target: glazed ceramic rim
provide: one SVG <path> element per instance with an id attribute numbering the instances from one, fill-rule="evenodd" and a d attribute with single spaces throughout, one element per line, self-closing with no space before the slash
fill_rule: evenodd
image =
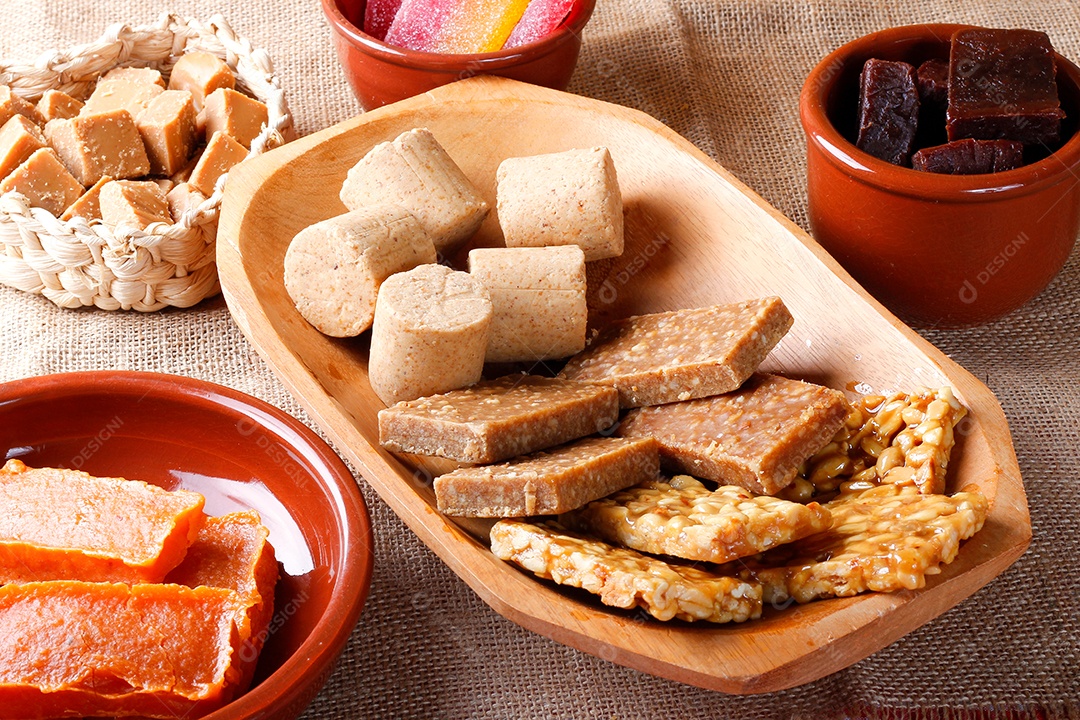
<path id="1" fill-rule="evenodd" d="M 974 26 L 962 24 L 930 23 L 894 27 L 863 36 L 843 45 L 828 55 L 814 67 L 804 83 L 799 101 L 800 119 L 808 140 L 816 144 L 831 163 L 855 179 L 897 194 L 936 201 L 983 202 L 1032 193 L 1046 185 L 1056 183 L 1066 174 L 1071 176 L 1080 164 L 1080 129 L 1059 149 L 1044 159 L 1016 169 L 993 174 L 951 175 L 922 172 L 888 163 L 860 150 L 836 129 L 826 114 L 825 99 L 841 75 L 832 69 L 844 66 L 854 55 L 870 56 L 874 47 L 901 39 L 940 39 L 950 37 L 955 31 Z M 1058 77 L 1067 77 L 1080 95 L 1080 68 L 1057 52 Z"/>
<path id="2" fill-rule="evenodd" d="M 338 6 L 340 0 L 321 0 L 324 13 L 333 25 L 333 30 L 346 37 L 353 46 L 358 46 L 366 53 L 387 62 L 409 68 L 448 72 L 464 70 L 482 72 L 498 70 L 526 63 L 550 53 L 568 41 L 578 40 L 595 7 L 596 0 L 574 0 L 566 19 L 551 33 L 535 41 L 513 48 L 488 53 L 466 54 L 446 54 L 415 51 L 390 45 L 364 32 L 347 19 Z"/>
<path id="3" fill-rule="evenodd" d="M 337 523 L 343 538 L 341 571 L 324 613 L 302 644 L 271 674 L 258 685 L 220 709 L 204 716 L 204 720 L 239 720 L 264 716 L 267 711 L 312 700 L 322 686 L 313 689 L 310 682 L 327 678 L 356 625 L 370 589 L 374 558 L 372 533 L 367 509 L 351 471 L 330 447 L 308 427 L 280 409 L 245 393 L 215 383 L 164 373 L 106 370 L 64 373 L 25 378 L 0 384 L 0 404 L 112 392 L 165 397 L 175 392 L 174 398 L 186 403 L 209 405 L 208 412 L 243 413 L 293 447 L 305 447 L 304 457 L 317 462 L 320 473 L 313 476 L 334 507 Z M 361 542 L 354 544 L 348 539 L 355 534 Z"/>

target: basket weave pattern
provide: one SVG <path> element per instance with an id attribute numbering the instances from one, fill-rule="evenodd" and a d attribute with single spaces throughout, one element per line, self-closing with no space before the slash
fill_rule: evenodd
<path id="1" fill-rule="evenodd" d="M 143 231 L 87 223 L 82 217 L 63 222 L 44 209 L 31 207 L 23 195 L 11 191 L 0 198 L 0 282 L 27 292 L 42 294 L 61 308 L 95 307 L 106 310 L 154 311 L 167 307 L 189 307 L 219 291 L 215 261 L 215 243 L 217 220 L 225 177 L 219 178 L 212 196 L 171 224 L 155 223 Z M 32 63 L 0 62 L 0 83 L 9 85 L 14 93 L 33 102 L 50 88 L 85 98 L 100 75 L 116 67 L 134 66 L 158 69 L 167 81 L 174 63 L 184 52 L 205 51 L 221 57 L 236 74 L 237 88 L 267 104 L 270 123 L 252 143 L 249 158 L 282 144 L 292 135 L 292 120 L 269 54 L 236 35 L 223 17 L 215 16 L 206 23 L 169 14 L 153 25 L 134 27 L 124 24 L 112 25 L 97 42 L 44 54 Z"/>

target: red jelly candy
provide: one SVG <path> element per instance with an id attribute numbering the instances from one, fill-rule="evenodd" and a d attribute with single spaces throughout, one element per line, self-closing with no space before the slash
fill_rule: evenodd
<path id="1" fill-rule="evenodd" d="M 1023 164 L 1023 144 L 1017 141 L 964 139 L 939 146 L 923 149 L 915 153 L 912 159 L 912 165 L 915 170 L 946 174 L 976 174 L 1000 172 L 1017 168 Z"/>
<path id="2" fill-rule="evenodd" d="M 929 103 L 945 107 L 948 100 L 948 85 L 949 63 L 944 60 L 932 59 L 924 62 L 917 68 L 917 78 L 920 98 L 920 102 L 925 105 Z"/>
<path id="3" fill-rule="evenodd" d="M 403 0 L 367 0 L 364 18 L 364 32 L 378 39 L 383 40 L 401 5 Z"/>
<path id="4" fill-rule="evenodd" d="M 859 117 L 859 129 L 857 145 L 860 149 L 878 158 L 897 165 L 906 165 L 911 153 L 917 128 L 920 104 L 916 80 L 915 68 L 908 63 L 871 59 L 865 62 L 860 78 Z"/>
<path id="5" fill-rule="evenodd" d="M 427 52 L 434 52 L 443 29 L 452 15 L 457 3 L 452 0 L 403 0 L 385 36 L 385 42 L 398 47 Z"/>
<path id="6" fill-rule="evenodd" d="M 990 139 L 1009 139 L 1027 143 L 1054 143 L 1059 138 L 1061 120 L 1064 116 L 1058 94 L 1054 51 L 1046 33 L 1028 30 L 1001 30 L 974 28 L 955 32 L 951 45 L 948 110 L 948 133 L 950 141 L 965 138 Z"/>

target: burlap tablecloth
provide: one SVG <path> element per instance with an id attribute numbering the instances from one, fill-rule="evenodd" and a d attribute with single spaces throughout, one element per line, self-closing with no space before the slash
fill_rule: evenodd
<path id="1" fill-rule="evenodd" d="M 963 717 L 990 717 L 995 709 L 1012 717 L 1080 717 L 1080 451 L 1080 264 L 1076 252 L 1060 277 L 1034 303 L 998 322 L 975 330 L 926 332 L 927 337 L 991 386 L 1008 414 L 1031 506 L 1034 540 L 1024 558 L 974 597 L 868 659 L 814 684 L 768 696 L 736 697 L 695 689 L 616 666 L 523 630 L 490 610 L 411 533 L 361 479 L 373 520 L 376 544 L 375 576 L 370 599 L 336 673 L 305 718 L 570 718 L 747 717 L 896 716 L 896 708 L 920 708 L 912 717 L 936 716 L 935 708 L 966 708 Z M 957 22 L 1045 29 L 1061 53 L 1080 61 L 1080 3 L 1076 0 L 906 0 L 888 3 L 859 0 L 599 0 L 571 91 L 647 111 L 698 145 L 797 222 L 805 225 L 804 149 L 795 106 L 801 82 L 816 60 L 842 43 L 873 30 L 916 22 Z M 170 372 L 218 382 L 258 396 L 306 420 L 302 411 L 244 339 L 219 297 L 191 310 L 147 315 L 60 311 L 43 299 L 0 287 L 0 381 L 63 371 L 116 368 Z M 106 25 L 119 20 L 148 23 L 166 9 L 205 19 L 220 10 L 244 36 L 269 49 L 283 78 L 302 134 L 324 128 L 360 111 L 337 67 L 318 0 L 274 0 L 267 2 L 179 0 L 171 5 L 135 0 L 1 0 L 0 56 L 34 57 L 43 50 L 95 39 Z"/>

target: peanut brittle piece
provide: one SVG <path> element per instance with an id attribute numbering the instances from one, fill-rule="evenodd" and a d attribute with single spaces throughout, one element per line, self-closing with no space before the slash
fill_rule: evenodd
<path id="1" fill-rule="evenodd" d="M 793 318 L 780 298 L 769 297 L 732 304 L 636 316 L 616 323 L 603 332 L 582 352 L 570 359 L 560 374 L 562 378 L 611 385 L 619 390 L 621 407 L 630 408 L 669 403 L 711 396 L 735 390 L 752 374 L 792 325 Z"/>
<path id="2" fill-rule="evenodd" d="M 511 561 L 541 577 L 561 584 L 580 588 L 597 595 L 604 604 L 627 609 L 639 607 L 658 619 L 705 620 L 718 623 L 739 622 L 760 617 L 762 605 L 762 588 L 756 583 L 713 574 L 691 567 L 673 564 L 577 535 L 552 522 L 535 524 L 514 520 L 502 520 L 491 529 L 491 549 L 502 560 Z"/>
<path id="3" fill-rule="evenodd" d="M 651 438 L 628 440 L 617 438 L 592 437 L 548 451 L 520 457 L 502 464 L 462 468 L 435 478 L 434 487 L 439 510 L 449 515 L 472 517 L 516 517 L 557 514 L 578 508 L 591 501 L 647 480 L 656 478 L 659 472 L 659 461 L 656 444 Z"/>
<path id="4" fill-rule="evenodd" d="M 394 451 L 439 456 L 470 463 L 491 463 L 551 447 L 610 428 L 618 420 L 618 397 L 613 388 L 530 375 L 509 375 L 464 389 L 400 402 L 378 413 L 381 446 Z"/>
<path id="5" fill-rule="evenodd" d="M 830 512 L 817 503 L 801 504 L 766 496 L 754 496 L 743 488 L 730 485 L 711 490 L 691 476 L 679 475 L 668 481 L 650 481 L 589 504 L 565 518 L 570 525 L 606 540 L 643 552 L 669 555 L 686 559 L 719 563 L 758 553 L 829 528 L 831 524 Z"/>
<path id="6" fill-rule="evenodd" d="M 955 559 L 961 541 L 974 535 L 984 524 L 988 511 L 988 501 L 979 492 L 959 492 L 952 496 L 921 493 L 913 486 L 883 485 L 858 492 L 844 493 L 824 506 L 832 513 L 832 527 L 827 531 L 772 550 L 744 563 L 739 576 L 763 583 L 765 601 L 780 603 L 792 598 L 801 603 L 824 597 L 845 597 L 868 591 L 890 592 L 924 587 L 927 575 L 940 573 L 940 566 Z M 735 562 L 728 568 L 735 573 Z"/>
<path id="7" fill-rule="evenodd" d="M 844 483 L 852 482 L 851 490 L 864 489 L 882 483 L 914 485 L 923 493 L 943 493 L 949 457 L 955 443 L 954 428 L 967 414 L 966 408 L 958 401 L 948 386 L 937 390 L 921 389 L 913 393 L 895 393 L 886 397 L 875 395 L 864 396 L 854 403 L 844 424 L 832 441 L 807 461 L 802 477 L 786 489 L 782 496 L 790 500 L 803 501 L 815 496 L 835 491 Z"/>
<path id="8" fill-rule="evenodd" d="M 639 409 L 629 412 L 618 432 L 622 437 L 654 437 L 659 442 L 662 460 L 679 471 L 723 484 L 738 485 L 758 494 L 774 495 L 794 479 L 799 466 L 832 438 L 842 425 L 849 406 L 842 393 L 821 386 L 767 374 L 756 374 L 735 392 L 715 397 Z"/>

